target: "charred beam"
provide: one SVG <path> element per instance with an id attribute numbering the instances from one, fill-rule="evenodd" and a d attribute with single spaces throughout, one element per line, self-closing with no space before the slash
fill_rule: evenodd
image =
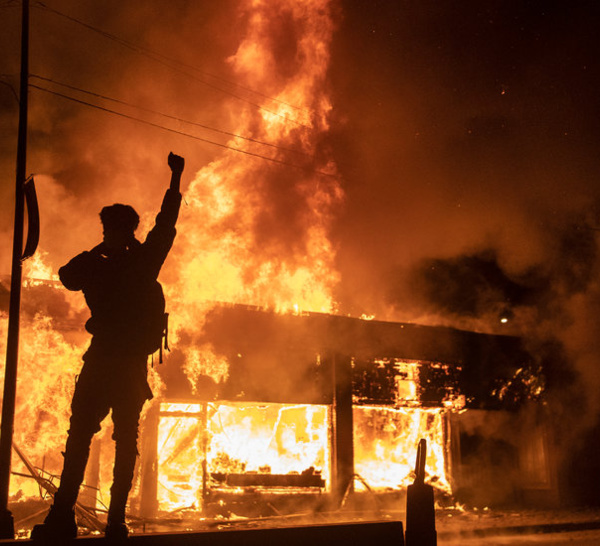
<path id="1" fill-rule="evenodd" d="M 332 440 L 332 491 L 334 503 L 339 506 L 345 497 L 353 489 L 354 473 L 353 417 L 352 400 L 352 363 L 350 357 L 339 355 L 334 355 L 332 368 L 333 374 L 333 391 Z"/>

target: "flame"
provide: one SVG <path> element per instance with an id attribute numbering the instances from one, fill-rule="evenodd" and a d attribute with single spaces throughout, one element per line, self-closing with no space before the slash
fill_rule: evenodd
<path id="1" fill-rule="evenodd" d="M 332 106 L 324 90 L 333 24 L 328 0 L 305 0 L 272 2 L 256 1 L 246 3 L 242 8 L 248 21 L 244 36 L 236 52 L 228 61 L 239 83 L 250 88 L 266 90 L 273 99 L 263 98 L 259 110 L 230 106 L 239 124 L 233 132 L 276 145 L 267 152 L 256 143 L 244 144 L 248 152 L 266 154 L 285 165 L 273 164 L 252 156 L 228 151 L 197 173 L 185 192 L 185 202 L 178 225 L 179 234 L 167 266 L 167 275 L 175 280 L 166 288 L 173 319 L 173 336 L 175 343 L 183 335 L 197 335 L 213 302 L 243 303 L 288 312 L 314 311 L 331 313 L 337 308 L 332 295 L 339 278 L 334 265 L 335 255 L 329 233 L 335 210 L 342 199 L 342 191 L 331 160 L 314 160 L 320 135 L 329 128 L 327 118 Z M 185 367 L 192 386 L 198 374 L 211 375 L 217 382 L 228 374 L 224 362 L 212 365 L 220 359 L 207 346 L 188 352 Z M 299 33 L 294 43 L 295 53 L 283 72 L 274 37 L 283 18 Z M 314 171 L 326 169 L 330 177 Z M 229 144 L 234 147 L 240 146 L 234 139 Z"/>
<path id="2" fill-rule="evenodd" d="M 276 474 L 300 473 L 312 467 L 326 476 L 329 472 L 329 440 L 328 433 L 329 411 L 326 406 L 291 405 L 283 404 L 245 404 L 229 402 L 216 402 L 201 404 L 166 403 L 162 404 L 158 438 L 159 454 L 159 509 L 167 511 L 185 508 L 202 508 L 202 491 L 213 473 L 239 473 L 246 472 Z"/>
<path id="3" fill-rule="evenodd" d="M 451 487 L 446 472 L 448 445 L 448 440 L 444 435 L 445 428 L 444 421 L 447 411 L 441 408 L 392 408 L 363 406 L 354 408 L 353 415 L 355 426 L 354 443 L 356 472 L 373 490 L 398 490 L 410 484 L 414 478 L 414 474 L 417 446 L 420 439 L 426 438 L 428 447 L 425 470 L 427 481 L 446 493 L 451 493 Z"/>
<path id="4" fill-rule="evenodd" d="M 58 282 L 59 280 L 58 275 L 54 273 L 51 267 L 46 262 L 49 254 L 41 248 L 31 257 L 24 262 L 23 269 L 23 275 L 25 279 L 24 286 L 33 285 L 39 285 L 46 281 Z"/>
<path id="5" fill-rule="evenodd" d="M 20 365 L 18 374 L 14 434 L 14 441 L 27 455 L 36 455 L 35 464 L 54 476 L 60 472 L 62 465 L 61 449 L 64 445 L 70 412 L 70 403 L 74 388 L 76 375 L 81 367 L 81 350 L 77 345 L 67 342 L 61 333 L 56 330 L 50 317 L 36 315 L 30 323 L 24 325 L 21 332 L 19 357 Z M 18 497 L 37 497 L 40 491 L 34 480 L 14 477 L 11 481 L 11 492 Z M 3 316 L 0 322 L 0 351 L 6 351 L 7 317 Z M 27 473 L 21 461 L 13 454 L 13 471 Z"/>
<path id="6" fill-rule="evenodd" d="M 231 132 L 274 144 L 268 151 L 257 143 L 232 139 L 227 145 L 255 154 L 270 156 L 276 163 L 229 149 L 197 173 L 184 191 L 185 201 L 178 225 L 178 237 L 161 275 L 170 311 L 171 344 L 178 347 L 185 358 L 182 367 L 194 391 L 199 375 L 211 376 L 217 384 L 228 377 L 229 361 L 201 339 L 206 316 L 218 302 L 241 303 L 297 314 L 308 311 L 335 313 L 334 293 L 340 277 L 335 267 L 335 249 L 330 239 L 332 223 L 343 196 L 335 165 L 318 147 L 328 127 L 331 108 L 326 85 L 330 43 L 334 27 L 329 0 L 248 0 L 242 7 L 247 25 L 237 51 L 227 62 L 242 86 L 264 90 L 258 110 L 232 103 L 230 116 L 237 124 Z M 327 406 L 245 403 L 213 401 L 190 404 L 163 403 L 158 434 L 159 508 L 168 511 L 184 508 L 201 509 L 209 475 L 221 472 L 301 473 L 312 467 L 321 473 L 329 488 L 331 478 L 329 410 Z M 52 475 L 60 472 L 74 382 L 87 340 L 80 335 L 56 327 L 51 317 L 38 314 L 22 324 L 15 441 L 39 466 Z M 414 465 L 413 447 L 423 437 L 428 439 L 427 473 L 440 489 L 450 490 L 445 472 L 444 409 L 358 407 L 354 409 L 356 470 L 369 486 L 376 489 L 405 487 Z M 281 60 L 274 35 L 283 19 L 294 29 L 294 57 Z M 47 254 L 40 252 L 27 263 L 26 277 L 53 283 L 58 278 L 45 263 Z M 12 499 L 38 497 L 35 481 L 16 477 L 11 482 Z M 408 401 L 417 399 L 411 375 L 398 390 L 400 399 Z M 102 496 L 107 502 L 111 460 L 103 459 Z M 82 296 L 66 295 L 71 308 L 69 320 L 84 308 Z M 155 395 L 163 390 L 159 375 L 151 368 L 150 377 Z M 6 315 L 0 318 L 0 351 L 5 351 Z M 23 470 L 16 458 L 12 468 Z"/>
<path id="7" fill-rule="evenodd" d="M 275 404 L 247 404 L 227 402 L 200 404 L 163 403 L 159 428 L 159 509 L 166 511 L 188 508 L 199 509 L 203 506 L 202 492 L 208 487 L 214 489 L 222 486 L 211 482 L 211 475 L 218 473 L 228 474 L 251 473 L 281 474 L 300 473 L 312 467 L 324 477 L 327 491 L 331 483 L 329 408 L 325 406 Z M 423 438 L 427 439 L 426 480 L 444 493 L 452 494 L 446 469 L 448 448 L 445 421 L 447 411 L 442 408 L 387 408 L 373 407 L 354 407 L 354 434 L 355 468 L 361 480 L 356 482 L 356 489 L 361 491 L 366 485 L 375 491 L 401 490 L 413 482 L 417 443 Z"/>

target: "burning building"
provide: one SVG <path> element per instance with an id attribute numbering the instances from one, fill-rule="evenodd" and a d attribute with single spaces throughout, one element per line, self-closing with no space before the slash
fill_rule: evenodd
<path id="1" fill-rule="evenodd" d="M 219 82 L 229 93 L 218 101 L 214 117 L 229 128 L 213 156 L 202 150 L 202 167 L 184 188 L 185 198 L 175 245 L 161 276 L 169 303 L 172 351 L 163 365 L 156 362 L 149 372 L 156 398 L 146 412 L 140 444 L 142 454 L 130 511 L 144 518 L 184 511 L 211 513 L 282 513 L 303 503 L 345 505 L 354 493 L 372 499 L 401 494 L 411 476 L 418 439 L 428 439 L 427 475 L 442 496 L 483 504 L 556 495 L 556 463 L 542 405 L 537 402 L 544 387 L 542 370 L 516 337 L 489 335 L 447 328 L 339 316 L 336 291 L 340 281 L 333 230 L 336 215 L 346 199 L 331 140 L 333 112 L 328 69 L 338 6 L 325 0 L 300 2 L 240 2 L 237 8 L 235 47 L 230 45 L 224 61 L 231 81 Z M 91 189 L 72 183 L 74 199 L 60 175 L 41 177 L 42 234 L 53 268 L 39 260 L 28 266 L 15 443 L 50 482 L 59 471 L 69 412 L 68 404 L 86 340 L 82 327 L 86 315 L 81 300 L 50 285 L 55 269 L 83 246 L 82 236 L 99 210 L 100 186 L 143 211 L 141 231 L 149 226 L 161 192 L 154 171 L 140 178 L 127 155 L 126 185 L 105 164 L 106 151 L 73 153 L 69 156 L 91 158 L 87 171 L 104 164 L 102 183 L 92 176 Z M 527 272 L 523 236 L 538 218 L 527 209 L 521 221 L 489 220 L 479 175 L 472 174 L 477 191 L 471 196 L 482 230 L 455 212 L 470 195 L 459 183 L 460 200 L 434 176 L 401 198 L 412 211 L 402 210 L 404 226 L 418 223 L 426 237 L 451 206 L 458 228 L 436 245 L 454 242 L 439 255 L 463 252 L 503 226 L 499 245 L 510 272 Z M 172 143 L 152 136 L 140 144 L 140 132 L 94 121 L 97 137 L 136 151 L 144 161 Z M 98 507 L 105 502 L 111 446 L 107 430 L 95 446 L 87 481 Z M 12 500 L 37 498 L 40 490 L 16 458 Z M 381 192 L 384 213 L 377 211 L 382 233 L 397 222 L 397 194 Z M 362 244 L 354 242 L 350 260 L 357 269 L 370 270 L 375 259 L 364 259 Z M 440 251 L 404 231 L 417 256 Z M 83 126 L 70 120 L 69 131 L 61 131 L 80 147 L 85 140 L 72 129 Z M 167 130 L 180 136 L 191 126 L 180 117 Z M 469 135 L 484 132 L 490 121 L 470 124 Z M 521 245 L 512 255 L 505 240 L 519 238 Z M 523 192 L 530 179 L 508 177 Z M 178 103 L 183 85 L 175 88 L 167 103 Z M 374 285 L 375 275 L 364 275 L 361 290 Z M 148 81 L 175 82 L 175 76 L 152 76 Z M 437 205 L 416 212 L 415 200 Z M 368 178 L 356 201 L 372 191 Z M 207 142 L 206 134 L 193 134 L 194 144 Z M 199 102 L 190 85 L 188 98 L 195 107 Z M 541 241 L 530 255 L 543 256 Z M 395 264 L 407 256 L 396 248 Z M 421 142 L 420 131 L 405 140 Z M 370 116 L 356 115 L 369 126 Z M 389 180 L 390 171 L 375 174 Z M 463 172 L 450 174 L 462 182 Z"/>
<path id="2" fill-rule="evenodd" d="M 538 409 L 511 416 L 517 408 L 540 397 L 542 377 L 533 375 L 531 359 L 517 338 L 398 323 L 391 323 L 314 313 L 282 314 L 241 306 L 216 306 L 207 316 L 202 340 L 230 364 L 227 377 L 218 382 L 207 376 L 199 376 L 193 390 L 173 362 L 160 370 L 166 389 L 143 433 L 151 449 L 142 459 L 144 488 L 140 489 L 142 512 L 215 504 L 226 499 L 240 503 L 246 493 L 252 499 L 302 492 L 313 497 L 327 493 L 338 508 L 353 490 L 380 493 L 403 492 L 412 479 L 416 446 L 420 438 L 426 438 L 430 447 L 427 463 L 428 480 L 448 499 L 456 495 L 482 502 L 487 492 L 487 502 L 503 502 L 555 493 L 556 483 L 549 448 L 546 424 Z M 526 430 L 515 422 L 529 414 Z M 497 481 L 499 474 L 505 474 L 500 486 Z"/>
<path id="3" fill-rule="evenodd" d="M 405 490 L 414 477 L 414 462 L 418 440 L 425 438 L 429 446 L 426 464 L 426 481 L 434 486 L 441 504 L 463 501 L 477 505 L 538 501 L 549 496 L 556 500 L 557 486 L 549 433 L 542 404 L 536 403 L 543 391 L 543 376 L 534 373 L 532 360 L 517 337 L 481 334 L 448 328 L 360 319 L 322 313 L 281 313 L 244 305 L 214 304 L 194 342 L 209 350 L 211 358 L 227 366 L 227 374 L 196 373 L 191 382 L 182 365 L 188 349 L 182 342 L 160 363 L 155 359 L 152 369 L 156 384 L 163 385 L 145 413 L 140 440 L 140 458 L 129 513 L 143 521 L 177 521 L 210 517 L 252 517 L 338 510 L 354 506 L 373 514 L 380 509 L 403 510 Z M 95 441 L 80 502 L 99 511 L 107 503 L 112 455 L 110 427 Z M 34 425 L 16 441 L 42 477 L 54 483 L 61 464 L 57 453 L 47 452 L 36 435 L 50 432 L 58 415 L 38 409 Z M 38 497 L 38 484 L 15 456 L 14 500 Z M 59 300 L 66 292 L 55 284 L 38 281 L 25 288 L 46 299 Z M 53 336 L 77 337 L 79 328 L 69 321 L 52 325 Z M 54 440 L 44 438 L 46 447 Z"/>

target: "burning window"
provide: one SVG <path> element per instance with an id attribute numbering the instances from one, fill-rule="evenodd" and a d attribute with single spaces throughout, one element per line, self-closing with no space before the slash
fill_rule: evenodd
<path id="1" fill-rule="evenodd" d="M 244 486 L 287 490 L 294 486 L 325 488 L 326 482 L 321 476 L 329 476 L 329 411 L 327 406 L 225 402 L 197 403 L 163 403 L 161 407 L 158 437 L 158 501 L 160 510 L 171 511 L 184 508 L 199 509 L 210 492 L 216 489 L 232 492 Z"/>
<path id="2" fill-rule="evenodd" d="M 391 408 L 372 406 L 360 406 L 353 409 L 354 433 L 355 471 L 372 490 L 394 490 L 403 489 L 413 481 L 413 476 L 416 447 L 421 438 L 425 438 L 429 447 L 426 463 L 426 473 L 430 482 L 447 493 L 451 492 L 447 472 L 448 439 L 446 417 L 447 411 L 442 408 Z M 364 485 L 360 482 L 356 484 L 357 490 L 363 489 Z"/>

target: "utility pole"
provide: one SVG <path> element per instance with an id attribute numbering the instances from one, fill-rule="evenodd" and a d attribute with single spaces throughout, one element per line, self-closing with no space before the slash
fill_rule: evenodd
<path id="1" fill-rule="evenodd" d="M 19 104 L 18 144 L 17 149 L 16 184 L 14 229 L 9 316 L 2 411 L 2 419 L 0 429 L 0 539 L 14 539 L 14 523 L 12 515 L 8 508 L 15 407 L 17 378 L 22 272 L 25 191 L 27 134 L 29 55 L 29 0 L 22 0 L 21 61 Z"/>

